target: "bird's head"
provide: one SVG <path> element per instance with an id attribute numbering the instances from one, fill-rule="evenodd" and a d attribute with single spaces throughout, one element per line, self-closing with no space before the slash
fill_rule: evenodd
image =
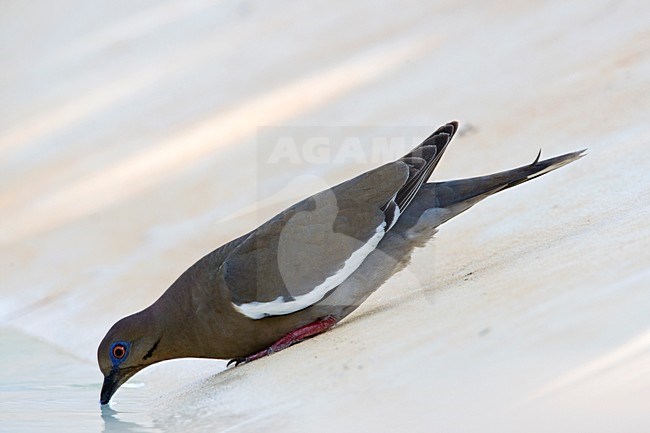
<path id="1" fill-rule="evenodd" d="M 120 386 L 136 373 L 146 367 L 161 360 L 159 348 L 161 336 L 155 332 L 147 314 L 142 312 L 124 318 L 113 325 L 100 344 L 98 350 L 98 361 L 100 369 L 104 376 L 104 380 L 100 396 L 100 404 L 107 404 L 112 396 Z"/>

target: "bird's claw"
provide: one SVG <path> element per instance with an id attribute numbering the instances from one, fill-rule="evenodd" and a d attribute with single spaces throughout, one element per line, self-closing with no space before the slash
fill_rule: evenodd
<path id="1" fill-rule="evenodd" d="M 246 362 L 246 358 L 233 358 L 235 359 L 231 359 L 227 364 L 227 368 L 228 368 L 232 366 L 236 367 Z"/>
<path id="2" fill-rule="evenodd" d="M 229 367 L 232 365 L 235 367 L 258 359 L 271 354 L 276 351 L 272 347 L 266 349 L 249 356 L 245 357 L 231 359 L 226 366 Z"/>

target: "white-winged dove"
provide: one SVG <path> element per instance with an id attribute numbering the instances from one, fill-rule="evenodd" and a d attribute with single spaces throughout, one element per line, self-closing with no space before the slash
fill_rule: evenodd
<path id="1" fill-rule="evenodd" d="M 107 404 L 115 391 L 134 374 L 147 366 L 164 360 L 186 357 L 229 359 L 236 364 L 257 359 L 327 330 L 354 310 L 392 275 L 406 266 L 415 247 L 422 246 L 432 237 L 438 226 L 490 195 L 535 178 L 580 158 L 584 150 L 541 161 L 538 156 L 532 164 L 488 176 L 434 183 L 426 183 L 458 128 L 456 121 L 441 127 L 407 155 L 312 196 L 290 207 L 257 228 L 209 253 L 188 269 L 148 308 L 120 320 L 110 329 L 98 348 L 98 363 L 105 377 L 100 398 L 102 404 Z"/>

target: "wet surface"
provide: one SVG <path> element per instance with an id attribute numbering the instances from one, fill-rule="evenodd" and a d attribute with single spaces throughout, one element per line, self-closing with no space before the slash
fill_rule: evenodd
<path id="1" fill-rule="evenodd" d="M 541 432 L 574 431 L 645 433 L 650 430 L 649 254 L 650 184 L 648 173 L 650 58 L 647 20 L 636 1 L 520 2 L 406 1 L 300 2 L 195 1 L 91 2 L 7 2 L 0 18 L 0 224 L 0 432 L 327 431 L 456 431 Z M 486 174 L 531 162 L 541 146 L 543 158 L 588 147 L 588 156 L 547 176 L 495 196 L 442 227 L 434 242 L 416 253 L 411 266 L 371 297 L 354 315 L 326 334 L 250 364 L 224 371 L 225 362 L 189 360 L 165 363 L 144 370 L 118 391 L 108 408 L 97 404 L 101 382 L 95 351 L 105 332 L 117 319 L 148 306 L 190 265 L 209 251 L 251 229 L 291 202 L 384 162 L 343 152 L 346 137 L 360 140 L 422 137 L 453 118 L 468 132 L 455 138 L 433 176 L 437 180 Z M 335 159 L 317 164 L 271 164 L 260 144 L 270 137 L 327 137 Z"/>
<path id="2" fill-rule="evenodd" d="M 72 356 L 52 345 L 32 337 L 23 334 L 15 329 L 2 328 L 0 332 L 0 351 L 3 355 L 0 359 L 0 422 L 3 431 L 11 432 L 34 431 L 50 431 L 54 429 L 63 429 L 72 432 L 111 431 L 133 431 L 152 432 L 157 431 L 146 427 L 147 419 L 143 414 L 128 414 L 126 418 L 136 419 L 137 423 L 121 422 L 119 413 L 112 410 L 100 411 L 98 396 L 101 386 L 96 366 Z M 137 400 L 131 392 L 129 400 L 137 407 Z M 139 429 L 121 428 L 130 424 Z M 120 430 L 115 430 L 114 426 L 119 426 Z"/>

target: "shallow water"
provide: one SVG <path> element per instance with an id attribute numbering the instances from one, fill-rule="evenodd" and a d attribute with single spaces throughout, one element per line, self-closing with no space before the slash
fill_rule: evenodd
<path id="1" fill-rule="evenodd" d="M 130 392 L 122 394 L 119 406 L 129 407 L 129 411 L 120 411 L 107 406 L 101 407 L 98 402 L 102 376 L 96 366 L 78 359 L 45 342 L 26 335 L 14 329 L 2 328 L 0 332 L 0 351 L 3 355 L 0 359 L 0 432 L 43 432 L 57 430 L 69 432 L 158 432 L 146 412 L 138 412 L 136 408 L 141 407 L 145 394 L 145 387 L 136 383 L 128 386 Z"/>

